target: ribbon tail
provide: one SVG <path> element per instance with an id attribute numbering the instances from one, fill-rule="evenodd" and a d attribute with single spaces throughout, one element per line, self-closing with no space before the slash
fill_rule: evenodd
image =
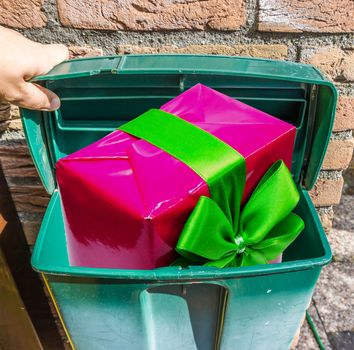
<path id="1" fill-rule="evenodd" d="M 252 249 L 259 251 L 265 256 L 268 261 L 270 261 L 278 257 L 298 236 L 301 233 L 305 226 L 303 221 L 297 214 L 291 213 L 286 217 L 269 232 L 265 239 L 258 243 L 252 246 Z"/>
<path id="2" fill-rule="evenodd" d="M 210 260 L 215 261 L 230 256 L 235 250 L 234 236 L 231 225 L 218 205 L 210 198 L 202 196 L 198 202 L 183 228 L 176 247 L 176 251 L 182 256 L 195 264 L 203 264 Z"/>

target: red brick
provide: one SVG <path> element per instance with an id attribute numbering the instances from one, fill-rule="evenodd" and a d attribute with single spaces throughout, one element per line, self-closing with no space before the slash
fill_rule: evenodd
<path id="1" fill-rule="evenodd" d="M 302 49 L 301 54 L 301 61 L 307 63 L 311 64 L 319 68 L 321 72 L 325 73 L 330 79 L 337 81 L 354 81 L 354 53 L 353 49 L 343 50 L 337 47 L 327 46 L 322 47 L 309 47 Z"/>
<path id="2" fill-rule="evenodd" d="M 94 47 L 88 46 L 70 46 L 68 47 L 69 51 L 70 58 L 92 57 L 99 56 L 103 55 L 103 53 L 102 49 Z"/>
<path id="3" fill-rule="evenodd" d="M 10 104 L 6 102 L 0 101 L 0 123 L 9 120 L 11 117 L 11 106 Z"/>
<path id="4" fill-rule="evenodd" d="M 6 121 L 0 121 L 0 133 L 4 132 L 4 131 L 8 130 L 10 123 L 10 121 L 8 120 Z"/>
<path id="5" fill-rule="evenodd" d="M 0 147 L 0 160 L 1 164 L 5 177 L 30 177 L 37 178 L 38 174 L 33 164 L 33 162 L 28 149 L 26 145 L 20 145 L 16 144 L 12 145 L 6 145 L 2 144 Z"/>
<path id="6" fill-rule="evenodd" d="M 44 14 L 41 10 L 44 0 L 0 0 L 0 24 L 15 28 L 36 28 L 45 26 L 47 20 Z"/>
<path id="7" fill-rule="evenodd" d="M 325 169 L 346 169 L 349 165 L 352 158 L 354 143 L 354 139 L 350 139 L 346 140 L 331 140 L 328 146 L 327 152 L 324 160 L 322 168 Z"/>
<path id="8" fill-rule="evenodd" d="M 36 213 L 44 213 L 45 210 L 49 202 L 50 198 L 49 196 L 41 185 L 28 186 L 24 185 L 18 185 L 14 186 L 9 186 L 10 192 L 16 208 L 17 212 Z"/>
<path id="9" fill-rule="evenodd" d="M 168 53 L 191 54 L 209 54 L 228 55 L 245 56 L 266 58 L 279 59 L 286 59 L 288 52 L 288 47 L 285 45 L 279 44 L 261 45 L 263 44 L 241 45 L 224 45 L 215 44 L 211 45 L 191 45 L 182 47 L 172 46 L 149 47 L 132 45 L 120 45 L 116 50 L 118 54 L 137 54 Z"/>
<path id="10" fill-rule="evenodd" d="M 337 110 L 334 123 L 333 130 L 336 131 L 342 131 L 347 130 L 354 129 L 354 97 L 350 96 L 340 96 L 338 102 Z"/>
<path id="11" fill-rule="evenodd" d="M 23 126 L 21 120 L 19 119 L 14 119 L 9 121 L 7 129 L 13 131 L 19 131 L 23 130 Z"/>
<path id="12" fill-rule="evenodd" d="M 341 194 L 343 186 L 343 178 L 341 177 L 337 179 L 319 179 L 312 190 L 309 193 L 314 205 L 318 207 L 322 207 L 334 205 L 340 203 Z"/>
<path id="13" fill-rule="evenodd" d="M 17 131 L 22 130 L 22 124 L 20 118 L 19 111 L 18 107 L 17 107 L 6 102 L 1 102 L 0 100 L 0 132 L 3 132 L 7 130 L 15 130 Z M 1 154 L 1 149 L 0 152 Z"/>
<path id="14" fill-rule="evenodd" d="M 155 30 L 169 30 L 190 29 L 203 30 L 207 29 L 224 30 L 234 30 L 238 29 L 245 24 L 246 17 L 244 0 L 213 0 L 195 1 L 185 0 L 173 1 L 129 0 L 119 1 L 107 0 L 58 0 L 57 2 L 59 17 L 62 24 L 70 27 L 90 29 L 119 30 L 134 30 L 138 31 Z"/>
<path id="15" fill-rule="evenodd" d="M 259 0 L 259 18 L 258 29 L 262 31 L 277 32 L 310 32 L 337 33 L 354 32 L 354 2 L 351 0 L 334 0 L 324 1 L 302 0 Z"/>

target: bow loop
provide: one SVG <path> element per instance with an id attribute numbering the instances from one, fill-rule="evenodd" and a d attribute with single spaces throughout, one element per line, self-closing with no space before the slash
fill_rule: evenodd
<path id="1" fill-rule="evenodd" d="M 281 160 L 272 165 L 263 177 L 240 214 L 241 197 L 238 191 L 233 188 L 239 186 L 244 189 L 244 175 L 240 177 L 243 181 L 230 182 L 232 188 L 222 194 L 215 198 L 201 197 L 186 223 L 183 229 L 176 247 L 177 252 L 185 258 L 184 265 L 201 264 L 207 266 L 223 267 L 246 266 L 261 264 L 266 264 L 278 257 L 296 238 L 304 228 L 304 223 L 302 219 L 292 212 L 299 200 L 299 195 L 288 168 Z M 235 197 L 225 200 L 225 196 L 233 194 L 237 193 L 235 207 Z M 224 198 L 222 208 L 219 204 L 220 198 Z M 213 190 L 214 194 L 217 189 L 214 184 Z M 239 218 L 239 222 L 234 221 Z M 177 260 L 174 264 L 179 264 Z"/>
<path id="2" fill-rule="evenodd" d="M 243 209 L 240 220 L 240 228 L 247 244 L 255 244 L 262 240 L 272 229 L 276 225 L 282 221 L 295 207 L 299 200 L 299 194 L 293 181 L 291 175 L 283 161 L 277 161 L 267 171 L 255 189 L 247 203 Z"/>
<path id="3" fill-rule="evenodd" d="M 184 227 L 176 248 L 177 252 L 184 257 L 194 262 L 203 262 L 211 260 L 213 261 L 225 258 L 235 253 L 236 247 L 234 240 L 234 233 L 230 222 L 215 201 L 205 196 L 201 196 L 197 204 L 188 219 Z M 206 234 L 212 230 L 215 234 L 212 235 Z"/>

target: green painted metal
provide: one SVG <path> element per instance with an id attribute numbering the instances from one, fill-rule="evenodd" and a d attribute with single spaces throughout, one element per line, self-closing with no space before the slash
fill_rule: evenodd
<path id="1" fill-rule="evenodd" d="M 74 346 L 81 349 L 288 349 L 306 310 L 322 266 L 331 261 L 331 251 L 315 210 L 306 191 L 313 186 L 322 162 L 332 127 L 337 95 L 334 87 L 312 66 L 279 61 L 216 56 L 170 55 L 131 55 L 67 61 L 56 67 L 47 75 L 36 78 L 36 82 L 53 90 L 62 98 L 62 108 L 56 112 L 38 112 L 22 110 L 24 127 L 31 152 L 43 182 L 52 197 L 44 218 L 32 257 L 32 266 L 45 275 Z M 300 202 L 295 211 L 304 219 L 306 228 L 294 243 L 286 250 L 281 264 L 221 269 L 210 267 L 168 267 L 152 270 L 100 269 L 70 266 L 67 254 L 63 218 L 60 205 L 60 195 L 56 187 L 54 167 L 58 159 L 98 139 L 125 122 L 151 108 L 156 108 L 198 82 L 202 83 L 289 122 L 298 127 L 292 167 L 292 172 L 301 194 Z"/>
<path id="2" fill-rule="evenodd" d="M 170 281 L 191 280 L 197 277 L 207 280 L 241 277 L 252 275 L 257 275 L 279 273 L 284 273 L 296 270 L 301 270 L 309 268 L 320 267 L 330 262 L 331 256 L 331 251 L 315 210 L 306 191 L 299 190 L 303 192 L 300 203 L 294 212 L 298 214 L 304 219 L 306 229 L 294 243 L 287 250 L 282 264 L 260 265 L 249 267 L 220 269 L 211 267 L 191 267 L 187 269 L 179 267 L 167 267 L 150 270 L 138 270 L 91 268 L 70 266 L 66 249 L 63 218 L 60 206 L 60 196 L 58 190 L 54 192 L 43 220 L 32 257 L 32 265 L 39 271 L 50 274 L 68 274 L 78 276 L 121 279 Z"/>
<path id="3" fill-rule="evenodd" d="M 331 260 L 331 251 L 315 210 L 306 191 L 300 190 L 301 198 L 296 211 L 305 221 L 306 228 L 296 241 L 285 251 L 282 264 L 220 269 L 209 267 L 191 267 L 187 268 L 169 267 L 152 270 L 134 270 L 100 269 L 70 266 L 66 249 L 64 228 L 59 193 L 55 191 L 45 215 L 33 254 L 32 263 L 35 268 L 45 274 L 72 341 L 77 349 L 233 349 L 288 349 L 309 304 L 321 268 Z"/>

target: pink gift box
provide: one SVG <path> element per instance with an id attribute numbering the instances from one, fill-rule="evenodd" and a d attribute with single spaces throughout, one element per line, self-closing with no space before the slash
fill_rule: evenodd
<path id="1" fill-rule="evenodd" d="M 190 168 L 168 154 L 145 141 L 116 130 L 102 139 L 58 161 L 57 166 L 57 175 L 62 203 L 70 264 L 74 266 L 138 269 L 149 269 L 169 265 L 176 257 L 174 250 L 182 227 L 201 195 L 209 196 L 207 184 Z M 264 173 L 275 161 L 282 159 L 290 169 L 296 127 L 202 85 L 198 84 L 162 106 L 161 109 L 178 116 L 214 135 L 237 150 L 246 159 L 247 177 L 243 201 L 247 199 Z"/>

